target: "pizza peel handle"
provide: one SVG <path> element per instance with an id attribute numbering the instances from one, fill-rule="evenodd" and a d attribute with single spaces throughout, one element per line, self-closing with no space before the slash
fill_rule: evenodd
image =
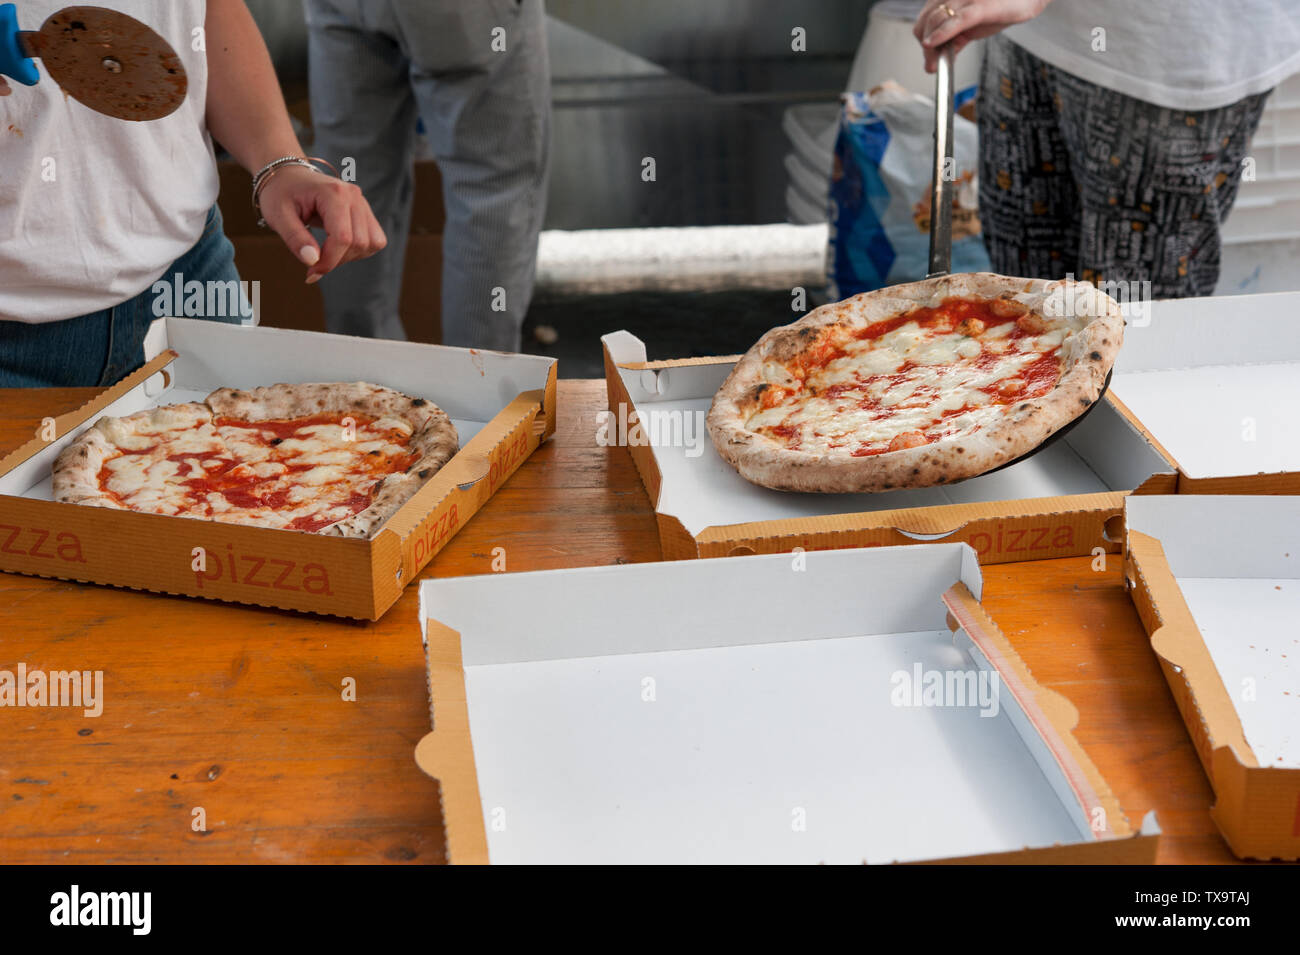
<path id="1" fill-rule="evenodd" d="M 39 80 L 39 73 L 34 62 L 27 54 L 21 39 L 18 26 L 16 8 L 13 3 L 0 4 L 0 76 L 5 76 L 25 86 L 34 86 Z"/>
<path id="2" fill-rule="evenodd" d="M 928 278 L 946 275 L 951 271 L 952 245 L 952 213 L 955 172 L 953 158 L 954 93 L 953 80 L 955 54 L 949 44 L 939 51 L 936 69 L 935 96 L 935 114 L 936 118 L 934 162 L 930 216 L 930 244 Z"/>

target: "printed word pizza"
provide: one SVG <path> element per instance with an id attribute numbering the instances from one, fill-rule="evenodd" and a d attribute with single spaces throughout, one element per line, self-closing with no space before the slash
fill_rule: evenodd
<path id="1" fill-rule="evenodd" d="M 355 538 L 367 538 L 457 452 L 458 438 L 450 418 L 433 403 L 367 383 L 277 384 L 248 390 L 218 389 L 201 402 L 163 406 L 121 418 L 101 418 L 60 454 L 53 470 L 53 495 L 58 501 Z"/>
<path id="2" fill-rule="evenodd" d="M 871 292 L 816 309 L 797 322 L 768 332 L 742 357 L 714 399 L 706 422 L 718 453 L 751 482 L 774 489 L 825 492 L 868 492 L 939 485 L 975 476 L 1025 455 L 1089 408 L 1098 399 L 1122 341 L 1124 319 L 1115 301 L 1086 282 L 1014 279 L 977 273 L 947 276 Z"/>

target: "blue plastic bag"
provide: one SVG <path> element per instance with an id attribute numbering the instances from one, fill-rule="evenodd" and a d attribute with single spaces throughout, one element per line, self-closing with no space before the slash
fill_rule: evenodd
<path id="1" fill-rule="evenodd" d="M 843 96 L 829 195 L 828 295 L 832 301 L 886 286 L 924 278 L 929 266 L 929 209 L 933 155 L 934 100 L 912 93 L 894 84 L 886 84 L 869 94 L 848 93 Z M 952 267 L 953 272 L 987 271 L 991 268 L 980 230 L 977 207 L 978 133 L 974 123 L 960 115 L 954 117 L 954 157 L 958 179 L 954 196 Z M 973 85 L 956 94 L 957 109 L 974 99 L 976 89 Z"/>

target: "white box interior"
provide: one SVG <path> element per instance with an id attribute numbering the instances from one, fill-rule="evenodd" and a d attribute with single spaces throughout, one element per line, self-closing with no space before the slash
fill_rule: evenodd
<path id="1" fill-rule="evenodd" d="M 676 517 L 693 536 L 709 526 L 951 504 L 985 502 L 1131 490 L 1153 474 L 1172 470 L 1150 443 L 1109 403 L 1102 401 L 1064 437 L 1011 468 L 945 486 L 867 494 L 808 494 L 770 490 L 749 483 L 716 453 L 703 422 L 716 392 L 733 366 L 728 363 L 649 370 L 617 369 L 650 440 L 662 480 L 656 511 Z M 614 332 L 601 338 L 617 364 L 646 361 L 645 343 L 628 332 Z M 611 418 L 611 435 L 618 420 Z"/>
<path id="2" fill-rule="evenodd" d="M 960 579 L 978 596 L 981 578 L 973 550 L 956 544 L 808 553 L 802 571 L 785 555 L 428 580 L 420 588 L 421 620 L 435 619 L 460 633 L 474 756 L 491 860 L 500 863 L 893 862 L 1092 841 L 1087 819 L 1062 772 L 1004 684 L 993 707 L 894 706 L 897 673 L 986 669 L 991 665 L 965 635 L 948 631 L 942 593 Z"/>
<path id="3" fill-rule="evenodd" d="M 1300 768 L 1300 581 L 1300 496 L 1136 496 L 1126 500 L 1126 527 L 1159 539 L 1172 571 L 1242 723 L 1245 738 L 1262 767 Z"/>
<path id="4" fill-rule="evenodd" d="M 51 468 L 60 451 L 102 416 L 124 416 L 156 406 L 202 400 L 219 387 L 249 388 L 280 383 L 367 381 L 434 402 L 452 418 L 463 447 L 520 392 L 544 388 L 553 359 L 262 327 L 250 327 L 198 320 L 169 318 L 154 322 L 145 340 L 146 361 L 170 347 L 181 355 L 162 372 L 141 383 L 90 420 L 66 434 L 0 478 L 0 493 L 51 501 Z"/>
<path id="5" fill-rule="evenodd" d="M 1112 390 L 1162 444 L 1189 477 L 1204 478 L 1300 471 L 1300 362 L 1300 292 L 1275 293 L 1152 302 L 1149 324 L 1130 324 L 1113 374 Z"/>

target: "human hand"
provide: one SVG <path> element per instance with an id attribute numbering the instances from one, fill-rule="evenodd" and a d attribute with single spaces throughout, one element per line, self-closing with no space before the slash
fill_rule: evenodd
<path id="1" fill-rule="evenodd" d="M 922 44 L 927 72 L 935 72 L 939 48 L 950 43 L 954 55 L 972 41 L 990 36 L 1012 25 L 1030 20 L 1039 15 L 1051 0 L 928 0 L 914 24 L 913 33 Z"/>
<path id="2" fill-rule="evenodd" d="M 325 175 L 302 166 L 290 164 L 277 168 L 261 190 L 260 201 L 262 217 L 300 261 L 309 266 L 306 282 L 312 284 L 341 264 L 370 256 L 386 247 L 387 238 L 358 186 Z M 327 234 L 323 249 L 319 246 L 307 227 L 322 226 Z"/>
<path id="3" fill-rule="evenodd" d="M 4 78 L 0 76 L 0 96 L 5 96 L 10 95 L 11 89 Z"/>

